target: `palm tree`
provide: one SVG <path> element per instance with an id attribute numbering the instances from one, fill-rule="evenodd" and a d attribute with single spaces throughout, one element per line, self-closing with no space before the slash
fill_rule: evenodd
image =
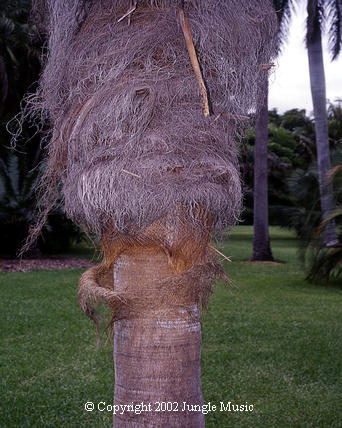
<path id="1" fill-rule="evenodd" d="M 315 124 L 319 180 L 323 220 L 329 217 L 334 208 L 332 185 L 327 183 L 327 176 L 331 167 L 328 132 L 328 125 L 326 105 L 326 94 L 322 44 L 322 23 L 328 12 L 323 8 L 326 6 L 331 15 L 330 31 L 331 51 L 333 60 L 337 58 L 340 52 L 342 44 L 342 1 L 333 1 L 320 2 L 316 0 L 308 0 L 307 7 L 308 14 L 307 29 L 307 46 L 309 62 L 311 92 L 312 96 L 315 118 Z M 326 225 L 324 231 L 324 241 L 326 246 L 335 246 L 338 242 L 336 233 L 335 220 L 332 218 Z"/>
<path id="2" fill-rule="evenodd" d="M 258 105 L 255 128 L 254 165 L 253 207 L 253 223 L 254 227 L 253 234 L 253 248 L 252 261 L 274 261 L 270 244 L 269 229 L 268 179 L 268 164 L 267 160 L 268 129 L 268 80 L 267 65 L 264 66 L 265 70 L 264 81 L 262 87 L 263 88 L 258 101 Z M 278 20 L 277 51 L 280 51 L 287 35 L 286 27 L 284 21 L 288 24 L 289 18 L 288 10 L 290 6 L 289 1 L 279 0 L 273 0 L 273 4 Z"/>
<path id="3" fill-rule="evenodd" d="M 306 41 L 309 63 L 310 81 L 314 112 L 317 155 L 321 206 L 323 220 L 329 217 L 334 208 L 334 204 L 332 187 L 327 181 L 327 176 L 331 166 L 328 133 L 328 127 L 326 103 L 326 91 L 322 43 L 322 35 L 324 26 L 328 26 L 328 32 L 330 44 L 330 49 L 332 60 L 335 60 L 339 55 L 342 45 L 342 0 L 307 0 L 307 22 Z M 326 223 L 323 234 L 323 238 L 326 246 L 333 246 L 338 244 L 334 218 Z M 286 19 L 283 20 L 282 25 L 283 31 L 287 27 L 292 10 L 291 7 L 287 7 L 285 11 Z M 286 3 L 293 5 L 296 1 L 290 1 Z"/>
<path id="4" fill-rule="evenodd" d="M 114 427 L 147 426 L 204 427 L 200 373 L 201 332 L 200 308 L 205 306 L 215 276 L 223 276 L 222 268 L 212 259 L 209 241 L 214 228 L 223 228 L 237 220 L 241 197 L 234 136 L 241 133 L 246 114 L 254 105 L 264 73 L 261 65 L 269 62 L 274 50 L 275 17 L 268 1 L 189 0 L 179 7 L 173 0 L 100 2 L 96 1 L 38 0 L 34 6 L 49 34 L 49 55 L 36 97 L 31 99 L 32 108 L 51 123 L 52 133 L 46 172 L 42 180 L 43 192 L 39 222 L 33 236 L 39 230 L 51 206 L 55 206 L 60 186 L 68 216 L 101 239 L 104 256 L 103 264 L 86 272 L 80 279 L 79 296 L 82 309 L 97 323 L 94 307 L 99 302 L 107 302 L 113 311 L 115 384 L 114 405 L 146 403 L 152 405 L 139 414 L 132 409 L 114 414 Z M 182 407 L 184 403 L 197 406 L 197 411 Z M 226 59 L 221 52 L 230 52 Z"/>
<path id="5" fill-rule="evenodd" d="M 267 152 L 268 136 L 268 75 L 265 74 L 263 85 L 263 91 L 262 96 L 259 102 L 259 107 L 256 120 L 255 129 L 254 162 L 254 176 L 253 199 L 253 223 L 254 227 L 253 236 L 253 250 L 252 261 L 274 261 L 270 245 L 269 228 L 269 223 L 268 184 L 268 156 Z"/>

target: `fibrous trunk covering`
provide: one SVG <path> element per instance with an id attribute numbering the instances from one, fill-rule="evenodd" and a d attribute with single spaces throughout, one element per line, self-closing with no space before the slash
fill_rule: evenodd
<path id="1" fill-rule="evenodd" d="M 117 0 L 36 0 L 34 12 L 49 38 L 47 60 L 37 93 L 28 100 L 35 114 L 51 123 L 52 137 L 48 149 L 48 161 L 41 188 L 40 219 L 31 235 L 33 240 L 43 223 L 47 213 L 56 203 L 60 189 L 67 215 L 89 232 L 101 239 L 105 258 L 104 264 L 85 273 L 81 278 L 79 292 L 81 307 L 96 322 L 95 305 L 102 301 L 111 305 L 115 326 L 116 401 L 139 399 L 187 401 L 197 404 L 201 402 L 199 370 L 200 340 L 199 307 L 206 302 L 214 278 L 223 272 L 210 258 L 208 246 L 212 231 L 231 225 L 237 220 L 241 201 L 241 190 L 234 139 L 241 134 L 259 96 L 258 91 L 274 49 L 276 21 L 270 1 L 266 0 Z M 202 415 L 165 413 L 162 420 L 144 419 L 147 415 L 116 421 L 116 426 L 202 426 Z"/>

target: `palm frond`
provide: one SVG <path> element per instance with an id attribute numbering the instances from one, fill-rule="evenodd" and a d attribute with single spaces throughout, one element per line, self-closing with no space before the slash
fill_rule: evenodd
<path id="1" fill-rule="evenodd" d="M 328 176 L 327 176 L 329 181 L 331 181 L 338 173 L 342 172 L 342 165 L 338 165 L 336 166 L 329 171 Z"/>
<path id="2" fill-rule="evenodd" d="M 313 253 L 313 256 L 311 264 L 311 268 L 307 277 L 308 281 L 322 280 L 327 281 L 331 278 L 336 278 L 342 276 L 342 247 L 334 248 L 328 248 L 320 247 L 317 251 Z"/>
<path id="3" fill-rule="evenodd" d="M 340 205 L 333 211 L 321 222 L 313 233 L 311 233 L 310 238 L 305 244 L 302 253 L 303 258 L 309 261 L 309 272 L 307 278 L 309 280 L 323 280 L 327 281 L 331 278 L 342 276 L 342 246 L 336 246 L 329 248 L 327 248 L 322 239 L 323 232 L 327 225 L 333 220 L 337 224 L 337 228 L 341 233 L 342 215 L 342 206 Z M 335 181 L 335 185 L 338 184 L 335 194 L 338 201 L 338 195 L 341 187 L 340 183 L 336 180 L 337 175 L 342 171 L 342 164 L 339 164 L 329 171 L 329 178 L 330 182 Z"/>
<path id="4" fill-rule="evenodd" d="M 283 47 L 287 40 L 291 19 L 295 12 L 295 8 L 299 0 L 273 0 L 273 6 L 276 12 L 279 27 L 278 32 L 278 50 L 281 51 Z"/>
<path id="5" fill-rule="evenodd" d="M 322 232 L 325 226 L 332 220 L 342 216 L 342 207 L 338 207 L 332 212 L 322 221 L 317 229 L 316 234 L 317 239 L 318 237 Z"/>
<path id="6" fill-rule="evenodd" d="M 329 23 L 328 37 L 329 39 L 329 47 L 331 54 L 332 60 L 335 60 L 339 55 L 341 51 L 342 43 L 342 0 L 327 0 L 327 16 Z"/>

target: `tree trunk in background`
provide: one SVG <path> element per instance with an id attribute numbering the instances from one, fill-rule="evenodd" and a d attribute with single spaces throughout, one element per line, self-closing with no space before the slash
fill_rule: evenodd
<path id="1" fill-rule="evenodd" d="M 326 107 L 326 93 L 325 78 L 322 47 L 321 32 L 319 28 L 314 30 L 314 34 L 307 43 L 311 91 L 314 111 L 318 171 L 321 204 L 322 216 L 324 220 L 334 209 L 333 192 L 332 186 L 326 184 L 327 175 L 331 167 L 328 131 L 328 125 Z M 326 226 L 323 232 L 323 238 L 325 246 L 332 246 L 338 243 L 336 232 L 335 221 L 331 220 Z M 312 13 L 312 2 L 308 1 L 308 14 Z"/>
<path id="2" fill-rule="evenodd" d="M 266 72 L 265 73 L 263 96 L 260 101 L 259 110 L 257 117 L 255 129 L 254 164 L 254 185 L 253 196 L 254 208 L 253 217 L 254 221 L 253 252 L 252 260 L 257 261 L 272 261 L 273 257 L 270 245 L 269 232 L 268 207 L 268 167 L 267 154 L 268 132 L 268 76 Z"/>
<path id="3" fill-rule="evenodd" d="M 201 340 L 201 329 L 199 306 L 186 306 L 173 310 L 167 309 L 167 301 L 165 307 L 157 310 L 147 308 L 142 312 L 136 312 L 128 319 L 116 321 L 114 331 L 114 356 L 115 378 L 114 405 L 145 404 L 144 410 L 139 414 L 129 411 L 114 414 L 114 428 L 157 427 L 204 428 L 204 415 L 197 411 L 182 411 L 184 401 L 191 405 L 202 405 L 202 398 L 200 372 Z M 114 291 L 123 291 L 136 285 L 139 295 L 144 296 L 144 290 L 151 290 L 151 282 L 175 275 L 169 264 L 167 256 L 161 248 L 136 247 L 121 254 L 114 265 Z M 159 405 L 162 411 L 156 411 Z"/>

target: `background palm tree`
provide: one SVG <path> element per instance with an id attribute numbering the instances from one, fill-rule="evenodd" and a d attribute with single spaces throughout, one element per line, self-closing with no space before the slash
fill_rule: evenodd
<path id="1" fill-rule="evenodd" d="M 253 207 L 253 248 L 252 261 L 273 261 L 273 257 L 270 244 L 269 229 L 269 214 L 268 191 L 268 151 L 267 147 L 268 143 L 268 76 L 265 70 L 265 75 L 263 85 L 263 93 L 259 103 L 255 127 L 254 165 Z"/>
<path id="2" fill-rule="evenodd" d="M 269 229 L 269 214 L 268 191 L 268 157 L 267 153 L 268 135 L 268 81 L 267 64 L 266 66 L 262 92 L 258 105 L 255 129 L 254 164 L 253 208 L 253 223 L 254 227 L 253 238 L 253 248 L 252 261 L 272 261 L 273 257 L 270 244 Z M 288 24 L 289 16 L 288 11 L 289 5 L 289 1 L 277 0 L 273 0 L 273 6 L 276 12 L 279 26 L 277 38 L 277 49 L 279 53 L 286 37 L 286 27 L 283 23 L 285 20 Z"/>
<path id="3" fill-rule="evenodd" d="M 329 145 L 326 101 L 326 88 L 323 58 L 322 39 L 322 34 L 326 27 L 329 39 L 329 46 L 332 60 L 336 59 L 340 53 L 342 45 L 342 0 L 307 0 L 307 18 L 306 43 L 308 54 L 311 92 L 313 103 L 317 153 L 321 208 L 323 220 L 327 218 L 334 209 L 334 204 L 332 187 L 327 181 L 327 176 L 331 166 Z M 323 233 L 324 241 L 326 246 L 333 246 L 338 244 L 335 225 L 335 221 L 332 217 L 325 225 Z M 281 31 L 285 32 L 288 27 L 290 17 L 293 12 L 297 0 L 288 0 L 284 9 L 284 18 L 281 23 Z"/>

